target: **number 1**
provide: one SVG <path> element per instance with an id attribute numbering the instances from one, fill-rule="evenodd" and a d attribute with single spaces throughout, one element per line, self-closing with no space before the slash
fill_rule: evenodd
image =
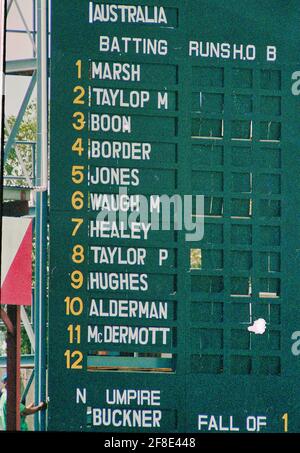
<path id="1" fill-rule="evenodd" d="M 284 422 L 284 432 L 288 432 L 288 413 L 285 413 L 282 417 L 282 418 Z"/>
<path id="2" fill-rule="evenodd" d="M 82 62 L 81 60 L 77 60 L 76 64 L 77 68 L 77 73 L 78 79 L 81 79 L 82 77 Z"/>

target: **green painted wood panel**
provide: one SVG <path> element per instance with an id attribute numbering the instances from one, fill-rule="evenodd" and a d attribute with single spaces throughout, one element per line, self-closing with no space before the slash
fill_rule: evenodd
<path id="1" fill-rule="evenodd" d="M 299 169 L 299 76 L 300 8 L 297 1 L 250 0 L 243 6 L 235 0 L 172 0 L 119 2 L 76 0 L 52 1 L 51 82 L 51 157 L 49 352 L 49 430 L 132 432 L 300 432 L 300 414 L 298 379 L 300 368 L 299 249 L 300 229 L 298 211 L 300 196 Z M 163 230 L 155 231 L 138 221 L 129 235 L 120 226 L 99 224 L 99 211 L 106 201 L 112 206 L 118 199 L 120 186 L 126 190 L 133 208 L 139 195 L 198 195 L 204 195 L 204 235 L 202 240 L 187 241 L 185 231 Z M 263 320 L 266 332 L 257 334 L 248 330 L 256 320 Z M 71 149 L 79 138 L 83 149 L 80 153 Z M 77 232 L 75 219 L 82 220 Z M 160 262 L 161 253 L 168 257 Z M 73 101 L 80 94 L 79 103 Z"/>

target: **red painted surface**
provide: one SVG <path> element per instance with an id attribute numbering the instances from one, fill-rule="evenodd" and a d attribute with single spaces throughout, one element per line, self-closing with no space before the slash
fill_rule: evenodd
<path id="1" fill-rule="evenodd" d="M 2 286 L 1 293 L 1 303 L 9 305 L 31 305 L 32 297 L 32 222 L 31 222 L 25 234 L 18 250 L 13 260 Z"/>

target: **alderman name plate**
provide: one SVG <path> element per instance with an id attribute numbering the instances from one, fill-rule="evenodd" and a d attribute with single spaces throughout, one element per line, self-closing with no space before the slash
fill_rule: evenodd
<path id="1" fill-rule="evenodd" d="M 52 0 L 51 51 L 51 157 L 49 351 L 49 430 L 134 432 L 300 432 L 299 378 L 300 372 L 300 224 L 299 217 L 300 195 L 299 121 L 300 117 L 300 1 L 248 0 L 142 0 L 124 1 Z"/>

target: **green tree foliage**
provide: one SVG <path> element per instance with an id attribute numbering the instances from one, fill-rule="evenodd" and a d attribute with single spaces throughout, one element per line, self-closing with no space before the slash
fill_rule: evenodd
<path id="1" fill-rule="evenodd" d="M 31 346 L 30 341 L 27 335 L 26 331 L 24 327 L 22 327 L 21 332 L 21 354 L 27 354 L 25 355 L 31 354 Z"/>
<path id="2" fill-rule="evenodd" d="M 23 177 L 24 175 L 17 155 L 16 148 L 21 156 L 30 177 L 33 176 L 33 149 L 31 145 L 23 144 L 18 144 L 11 149 L 5 164 L 4 171 L 4 175 L 8 177 L 11 176 L 16 177 L 20 176 Z M 36 142 L 37 127 L 36 102 L 32 101 L 28 106 L 16 137 L 16 141 Z M 6 185 L 27 185 L 25 180 L 12 180 L 6 179 Z M 7 120 L 7 125 L 10 131 L 11 130 L 16 120 L 16 116 L 10 116 Z M 6 127 L 5 134 L 7 140 L 9 134 Z"/>
<path id="3" fill-rule="evenodd" d="M 5 354 L 6 340 L 5 342 L 6 335 L 5 330 L 2 326 L 0 329 L 0 356 Z"/>

